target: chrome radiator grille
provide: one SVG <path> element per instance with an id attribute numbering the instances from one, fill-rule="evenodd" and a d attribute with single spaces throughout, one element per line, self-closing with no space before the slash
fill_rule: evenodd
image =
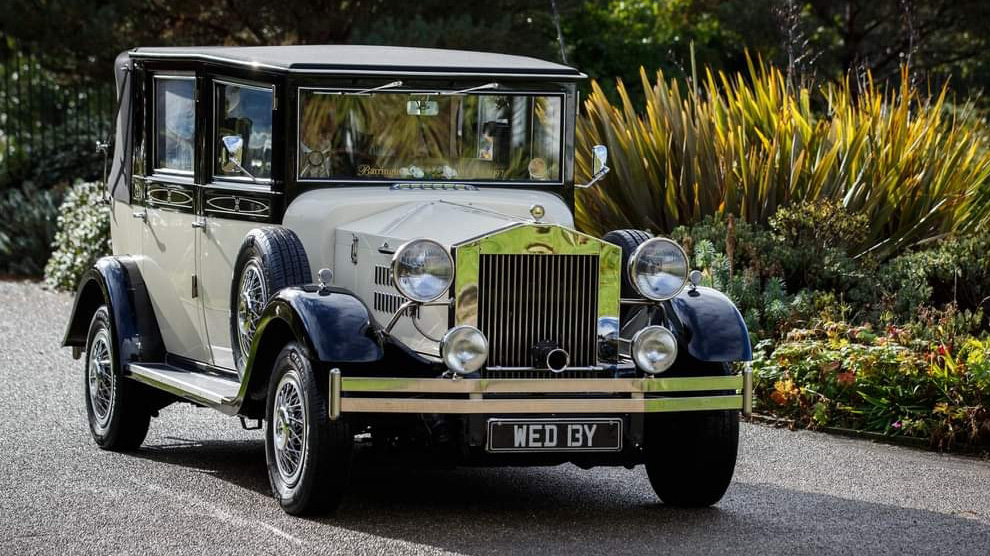
<path id="1" fill-rule="evenodd" d="M 599 264 L 599 255 L 544 255 L 540 254 L 498 255 L 481 254 L 480 258 L 478 324 L 489 340 L 488 367 L 532 368 L 543 365 L 533 360 L 532 347 L 539 342 L 551 342 L 570 353 L 570 367 L 590 367 L 596 365 Z"/>

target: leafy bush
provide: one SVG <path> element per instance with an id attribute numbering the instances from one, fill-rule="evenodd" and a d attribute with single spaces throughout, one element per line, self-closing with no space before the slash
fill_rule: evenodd
<path id="1" fill-rule="evenodd" d="M 902 315 L 916 314 L 919 308 L 927 305 L 942 306 L 948 304 L 956 305 L 962 310 L 976 310 L 990 308 L 990 232 L 984 232 L 967 236 L 953 236 L 895 258 L 888 263 L 878 276 L 880 286 L 890 301 L 891 309 Z"/>
<path id="2" fill-rule="evenodd" d="M 0 221 L 0 274 L 31 277 L 40 276 L 50 251 L 50 245 L 55 235 L 57 208 L 61 192 L 57 190 L 40 190 L 30 186 L 25 187 L 0 190 L 0 213 L 3 217 Z"/>
<path id="3" fill-rule="evenodd" d="M 990 340 L 966 338 L 956 347 L 950 342 L 919 339 L 909 329 L 892 327 L 879 335 L 868 327 L 852 327 L 842 323 L 824 322 L 814 328 L 793 331 L 784 342 L 771 349 L 767 341 L 759 345 L 754 363 L 758 410 L 793 419 L 809 428 L 842 427 L 906 436 L 929 438 L 933 446 L 947 449 L 959 444 L 990 446 Z"/>
<path id="4" fill-rule="evenodd" d="M 579 193 L 576 218 L 579 227 L 594 234 L 629 227 L 663 232 L 700 222 L 707 216 L 733 214 L 745 222 L 766 226 L 781 207 L 801 202 L 839 203 L 850 214 L 861 215 L 869 225 L 848 250 L 853 256 L 869 252 L 882 261 L 914 244 L 955 231 L 971 232 L 988 223 L 990 203 L 978 201 L 989 194 L 990 150 L 982 125 L 965 112 L 947 111 L 946 88 L 933 99 L 913 88 L 905 71 L 900 89 L 887 92 L 869 84 L 856 93 L 848 83 L 812 90 L 793 86 L 777 68 L 752 63 L 748 76 L 707 73 L 704 82 L 686 90 L 660 73 L 652 84 L 641 70 L 646 109 L 638 111 L 621 82 L 617 85 L 622 104 L 614 107 L 595 83 L 577 125 L 577 180 L 589 177 L 591 145 L 599 143 L 609 147 L 611 172 L 599 186 Z"/>
<path id="5" fill-rule="evenodd" d="M 58 231 L 52 246 L 52 253 L 45 268 L 45 283 L 56 290 L 74 290 L 83 272 L 88 268 L 100 257 L 110 253 L 109 232 L 110 207 L 103 201 L 104 189 L 103 184 L 96 182 L 77 182 L 68 192 L 59 210 L 58 221 Z"/>
<path id="6" fill-rule="evenodd" d="M 737 220 L 732 217 L 709 216 L 694 226 L 679 226 L 670 235 L 682 243 L 696 267 L 704 272 L 706 283 L 724 292 L 736 303 L 755 338 L 780 337 L 786 329 L 804 324 L 824 311 L 834 312 L 836 318 L 849 318 L 853 305 L 860 311 L 875 304 L 874 266 L 868 256 L 856 262 L 848 252 L 848 244 L 864 233 L 865 219 L 850 214 L 836 203 L 800 203 L 780 210 L 771 221 L 769 230 Z"/>

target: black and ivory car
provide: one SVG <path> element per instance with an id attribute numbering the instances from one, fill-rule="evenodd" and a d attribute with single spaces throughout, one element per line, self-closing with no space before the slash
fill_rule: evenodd
<path id="1" fill-rule="evenodd" d="M 85 363 L 85 391 L 91 434 L 100 447 L 116 451 L 138 448 L 158 410 L 177 400 L 209 407 L 263 428 L 270 479 L 275 498 L 292 514 L 333 509 L 340 501 L 356 441 L 389 458 L 415 452 L 451 465 L 644 465 L 659 498 L 673 505 L 709 505 L 719 500 L 730 482 L 736 459 L 739 413 L 750 410 L 751 380 L 742 363 L 752 357 L 748 332 L 736 307 L 719 292 L 699 285 L 679 244 L 638 230 L 617 230 L 600 239 L 574 230 L 573 212 L 576 187 L 574 143 L 578 82 L 586 76 L 572 68 L 531 58 L 474 52 L 363 46 L 291 46 L 283 47 L 139 48 L 121 54 L 115 66 L 120 104 L 108 186 L 113 254 L 98 261 L 80 284 L 64 341 Z M 596 181 L 608 171 L 604 147 L 591 151 Z"/>

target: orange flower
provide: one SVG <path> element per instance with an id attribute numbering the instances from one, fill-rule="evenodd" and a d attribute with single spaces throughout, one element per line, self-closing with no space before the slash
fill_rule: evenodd
<path id="1" fill-rule="evenodd" d="M 770 396 L 771 400 L 778 405 L 784 406 L 788 404 L 787 396 L 779 391 L 775 390 Z"/>

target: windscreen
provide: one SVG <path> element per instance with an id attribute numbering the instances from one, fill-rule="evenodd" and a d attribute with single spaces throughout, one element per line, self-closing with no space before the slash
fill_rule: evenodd
<path id="1" fill-rule="evenodd" d="M 562 95 L 510 94 L 450 94 L 399 92 L 358 94 L 327 90 L 302 89 L 299 99 L 298 177 L 303 180 L 438 181 L 518 181 L 557 182 L 561 181 Z"/>

